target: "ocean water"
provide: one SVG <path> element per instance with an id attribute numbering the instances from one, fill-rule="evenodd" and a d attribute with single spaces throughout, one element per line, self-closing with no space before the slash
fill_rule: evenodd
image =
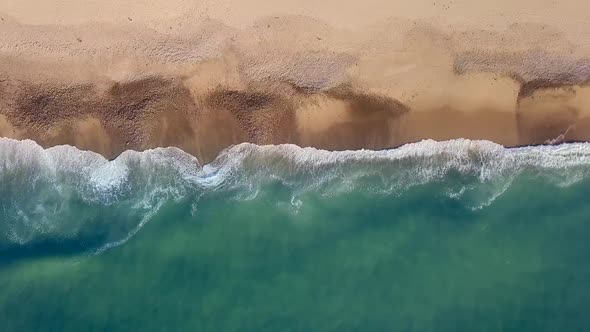
<path id="1" fill-rule="evenodd" d="M 590 331 L 590 143 L 508 149 L 487 141 L 458 140 L 443 142 L 425 141 L 386 151 L 330 152 L 290 145 L 266 146 L 243 144 L 227 149 L 213 163 L 205 165 L 174 147 L 140 152 L 127 151 L 113 161 L 66 146 L 43 149 L 31 141 L 0 140 L 0 331 L 443 331 Z"/>

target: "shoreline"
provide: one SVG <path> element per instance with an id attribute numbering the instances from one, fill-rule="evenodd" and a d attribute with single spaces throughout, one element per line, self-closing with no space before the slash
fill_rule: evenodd
<path id="1" fill-rule="evenodd" d="M 175 146 L 205 161 L 211 161 L 222 150 L 231 145 L 247 142 L 263 145 L 289 143 L 328 150 L 387 149 L 426 139 L 441 141 L 459 138 L 488 140 L 507 147 L 549 144 L 578 141 L 590 141 L 590 118 L 578 109 L 572 109 L 572 99 L 579 98 L 579 93 L 573 91 L 585 89 L 577 86 L 543 89 L 541 93 L 517 102 L 516 110 L 481 109 L 473 111 L 444 108 L 418 110 L 386 96 L 343 88 L 310 93 L 294 91 L 271 93 L 266 90 L 241 91 L 237 90 L 214 90 L 199 98 L 193 98 L 182 85 L 158 78 L 122 83 L 116 82 L 101 94 L 94 85 L 66 87 L 33 90 L 29 87 L 8 96 L 15 98 L 8 103 L 17 106 L 0 112 L 0 136 L 21 139 L 31 139 L 44 147 L 65 144 L 99 153 L 109 159 L 126 150 L 143 150 L 156 147 Z M 52 95 L 46 91 L 58 91 Z"/>
<path id="2" fill-rule="evenodd" d="M 489 144 L 497 146 L 506 151 L 515 150 L 542 148 L 555 148 L 579 145 L 586 145 L 590 147 L 590 141 L 566 141 L 554 144 L 539 144 L 511 146 L 505 146 L 489 140 L 468 139 L 460 138 L 441 141 L 430 139 L 425 139 L 420 141 L 405 143 L 399 146 L 376 149 L 369 149 L 363 148 L 355 150 L 350 149 L 344 150 L 329 150 L 318 148 L 311 146 L 300 146 L 292 143 L 270 144 L 260 145 L 248 142 L 244 142 L 231 145 L 221 150 L 219 154 L 210 160 L 206 162 L 201 161 L 194 155 L 175 146 L 160 147 L 156 147 L 143 150 L 135 150 L 131 149 L 122 151 L 119 155 L 108 158 L 101 154 L 91 150 L 84 150 L 68 144 L 57 145 L 46 147 L 39 145 L 36 141 L 29 139 L 15 139 L 7 137 L 0 137 L 0 141 L 5 140 L 19 144 L 30 142 L 45 151 L 54 148 L 72 148 L 83 153 L 92 153 L 98 155 L 107 162 L 111 162 L 115 161 L 121 156 L 127 153 L 137 153 L 152 152 L 159 149 L 174 149 L 194 159 L 202 166 L 210 164 L 220 157 L 224 155 L 224 153 L 242 145 L 265 149 L 266 148 L 275 148 L 279 149 L 283 147 L 299 149 L 301 150 L 312 149 L 317 152 L 322 153 L 367 153 L 396 152 L 396 150 L 403 150 L 409 147 L 417 146 L 418 148 L 422 144 L 432 143 L 437 146 L 443 146 L 446 144 L 454 144 L 458 142 L 466 141 L 471 144 Z"/>

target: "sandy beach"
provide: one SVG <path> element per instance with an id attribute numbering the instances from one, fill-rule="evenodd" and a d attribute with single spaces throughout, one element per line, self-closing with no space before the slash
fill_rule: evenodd
<path id="1" fill-rule="evenodd" d="M 34 140 L 44 146 L 67 144 L 97 152 L 111 158 L 128 149 L 141 150 L 162 146 L 177 146 L 207 163 L 223 149 L 240 141 L 261 144 L 291 143 L 327 149 L 384 149 L 429 138 L 443 140 L 455 138 L 484 139 L 511 146 L 590 140 L 590 27 L 590 3 L 575 1 L 412 1 L 371 0 L 360 3 L 349 1 L 274 1 L 264 0 L 182 1 L 66 1 L 3 0 L 0 7 L 0 136 Z"/>

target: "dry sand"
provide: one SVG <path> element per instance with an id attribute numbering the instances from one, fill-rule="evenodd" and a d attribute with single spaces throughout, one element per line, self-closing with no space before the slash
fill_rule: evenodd
<path id="1" fill-rule="evenodd" d="M 0 136 L 33 139 L 43 145 L 70 144 L 112 157 L 127 149 L 139 150 L 159 146 L 177 146 L 208 162 L 223 148 L 244 141 L 266 144 L 291 143 L 328 149 L 387 148 L 427 138 L 442 140 L 460 137 L 491 140 L 508 146 L 590 140 L 590 16 L 590 3 L 576 0 L 423 1 L 379 0 L 354 1 L 218 0 L 192 1 L 46 0 L 3 0 L 0 4 Z"/>

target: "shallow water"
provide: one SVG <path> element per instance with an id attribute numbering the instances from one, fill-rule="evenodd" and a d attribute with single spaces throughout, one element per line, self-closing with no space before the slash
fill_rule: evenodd
<path id="1" fill-rule="evenodd" d="M 590 247 L 587 240 L 590 236 L 590 144 L 507 149 L 489 142 L 460 140 L 439 143 L 426 141 L 387 151 L 329 152 L 289 145 L 275 146 L 238 145 L 223 152 L 212 164 L 204 165 L 178 149 L 158 149 L 139 153 L 130 151 L 110 162 L 96 154 L 65 146 L 44 150 L 31 141 L 0 140 L 0 319 L 3 331 L 465 331 L 590 331 Z"/>

